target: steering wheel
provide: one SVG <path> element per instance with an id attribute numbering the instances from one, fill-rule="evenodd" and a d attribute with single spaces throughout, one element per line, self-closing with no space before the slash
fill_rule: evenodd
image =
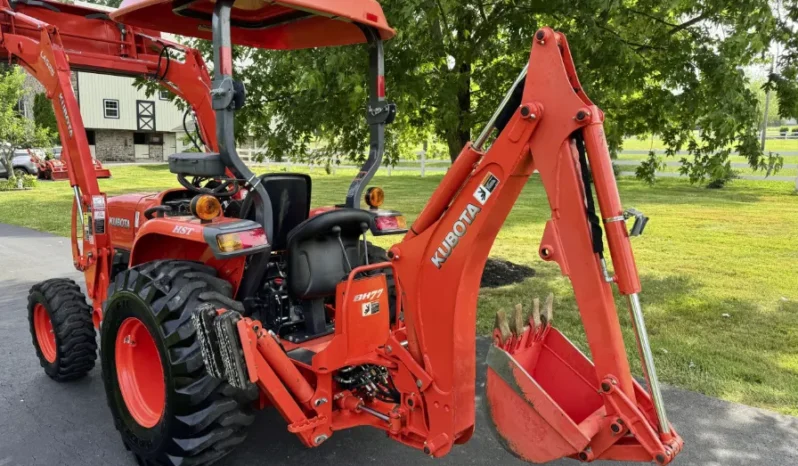
<path id="1" fill-rule="evenodd" d="M 172 207 L 165 205 L 158 205 L 160 206 L 155 206 L 148 209 L 144 211 L 145 218 L 149 220 L 155 217 L 163 217 L 167 213 L 172 212 Z M 156 215 L 160 213 L 162 215 Z"/>

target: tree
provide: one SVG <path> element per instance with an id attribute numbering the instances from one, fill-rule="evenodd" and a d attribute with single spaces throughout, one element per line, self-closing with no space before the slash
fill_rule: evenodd
<path id="1" fill-rule="evenodd" d="M 798 0 L 717 0 L 713 2 L 645 0 L 618 3 L 599 0 L 536 3 L 514 0 L 381 0 L 381 5 L 398 36 L 386 44 L 386 75 L 389 97 L 399 105 L 399 116 L 388 132 L 388 162 L 433 136 L 446 143 L 452 160 L 487 120 L 528 58 L 532 35 L 541 26 L 548 25 L 567 34 L 584 89 L 605 112 L 607 140 L 613 155 L 623 148 L 624 137 L 659 135 L 667 147 L 667 157 L 684 150 L 690 155 L 682 158 L 682 173 L 692 181 L 727 180 L 733 176 L 728 156 L 735 151 L 746 157 L 754 169 L 770 170 L 782 162 L 778 155 L 762 153 L 757 138 L 761 117 L 756 93 L 742 68 L 764 64 L 774 43 L 785 51 L 764 87 L 776 93 L 781 118 L 798 117 L 798 37 L 793 26 L 798 20 Z M 367 155 L 367 129 L 362 119 L 367 87 L 365 46 L 289 51 L 234 48 L 238 78 L 247 83 L 248 105 L 238 114 L 237 134 L 261 144 L 273 158 L 289 157 L 300 159 L 347 157 L 359 161 Z M 660 161 L 653 152 L 638 170 L 638 176 L 652 183 Z M 190 42 L 211 56 L 209 42 L 195 40 Z"/>
<path id="2" fill-rule="evenodd" d="M 39 127 L 32 121 L 19 114 L 18 109 L 18 104 L 24 93 L 22 85 L 24 78 L 24 73 L 17 67 L 9 68 L 0 68 L 0 158 L 6 169 L 10 181 L 15 178 L 12 162 L 15 150 L 25 148 L 46 146 L 52 139 L 51 133 L 45 128 Z"/>
<path id="3" fill-rule="evenodd" d="M 53 108 L 52 102 L 47 98 L 46 94 L 42 93 L 35 94 L 33 105 L 33 111 L 34 121 L 36 125 L 42 128 L 45 128 L 56 136 L 58 133 L 57 122 Z"/>
<path id="4" fill-rule="evenodd" d="M 446 142 L 452 159 L 488 118 L 528 57 L 532 36 L 538 27 L 548 25 L 567 33 L 585 90 L 606 111 L 608 142 L 613 153 L 621 149 L 625 136 L 659 134 L 668 146 L 667 156 L 685 149 L 692 156 L 684 158 L 684 173 L 694 181 L 728 175 L 728 155 L 735 150 L 747 157 L 752 167 L 765 168 L 770 160 L 757 145 L 758 112 L 755 95 L 741 67 L 758 63 L 774 41 L 781 41 L 788 50 L 798 50 L 798 39 L 783 32 L 789 23 L 777 15 L 766 0 L 696 2 L 692 0 L 617 2 L 598 1 L 533 3 L 515 0 L 381 0 L 382 5 L 398 36 L 386 44 L 386 65 L 389 97 L 398 103 L 400 114 L 390 131 L 389 156 L 434 135 Z M 340 155 L 360 160 L 366 154 L 367 134 L 362 116 L 366 93 L 366 54 L 363 47 L 294 51 L 236 50 L 243 67 L 237 73 L 247 83 L 248 102 L 238 123 L 274 156 L 310 157 Z M 794 65 L 770 77 L 769 83 L 777 92 L 782 116 L 798 115 L 798 90 Z M 639 174 L 653 180 L 652 161 Z M 798 61 L 793 52 L 790 64 Z"/>
<path id="5" fill-rule="evenodd" d="M 775 10 L 778 22 L 774 40 L 780 43 L 782 51 L 778 58 L 778 65 L 781 71 L 770 75 L 767 87 L 777 92 L 779 108 L 779 115 L 783 118 L 798 117 L 798 26 L 798 0 L 776 0 Z"/>

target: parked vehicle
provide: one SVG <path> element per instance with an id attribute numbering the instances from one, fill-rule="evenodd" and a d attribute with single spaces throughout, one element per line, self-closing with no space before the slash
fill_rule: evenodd
<path id="1" fill-rule="evenodd" d="M 12 162 L 12 166 L 16 176 L 19 177 L 27 174 L 32 175 L 38 175 L 38 168 L 36 163 L 34 162 L 26 149 L 18 149 L 20 150 L 15 150 Z M 6 167 L 4 163 L 0 163 L 0 177 L 4 178 L 8 178 L 8 175 Z"/>

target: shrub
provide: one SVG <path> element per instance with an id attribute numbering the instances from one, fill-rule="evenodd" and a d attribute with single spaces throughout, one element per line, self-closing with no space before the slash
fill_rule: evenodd
<path id="1" fill-rule="evenodd" d="M 18 178 L 13 177 L 8 179 L 0 179 L 0 191 L 11 191 L 19 189 L 18 186 Z M 32 175 L 24 175 L 22 178 L 22 187 L 25 189 L 30 189 L 34 188 L 37 184 L 37 177 Z"/>
<path id="2" fill-rule="evenodd" d="M 33 175 L 24 175 L 23 178 L 23 187 L 26 188 L 31 189 L 36 187 L 37 183 L 37 177 Z"/>
<path id="3" fill-rule="evenodd" d="M 16 189 L 17 186 L 15 177 L 10 179 L 0 179 L 0 191 L 10 191 Z"/>

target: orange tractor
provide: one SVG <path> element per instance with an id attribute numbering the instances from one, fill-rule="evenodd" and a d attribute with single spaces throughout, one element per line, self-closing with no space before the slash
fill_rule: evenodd
<path id="1" fill-rule="evenodd" d="M 67 164 L 62 160 L 54 158 L 49 159 L 41 157 L 39 154 L 29 149 L 28 152 L 32 160 L 38 167 L 38 179 L 56 181 L 69 179 Z M 109 169 L 103 167 L 100 161 L 94 159 L 93 162 L 96 178 L 110 178 L 111 174 Z M 61 156 L 65 156 L 63 151 Z"/>
<path id="2" fill-rule="evenodd" d="M 545 27 L 535 33 L 529 62 L 478 139 L 465 147 L 408 231 L 399 212 L 379 210 L 381 190 L 366 187 L 383 157 L 385 127 L 395 118 L 396 107 L 386 99 L 382 42 L 394 36 L 377 1 L 265 0 L 127 0 L 110 16 L 120 23 L 213 40 L 214 74 L 210 94 L 216 117 L 217 153 L 171 155 L 168 164 L 184 188 L 151 195 L 132 194 L 108 199 L 98 191 L 85 159 L 69 160 L 83 176 L 77 186 L 73 222 L 75 263 L 85 272 L 91 308 L 75 283 L 54 278 L 32 288 L 29 308 L 34 344 L 47 374 L 59 381 L 83 376 L 95 365 L 95 326 L 101 330 L 101 363 L 108 404 L 125 446 L 145 465 L 212 464 L 243 442 L 255 409 L 274 406 L 304 445 L 317 447 L 339 430 L 365 425 L 385 431 L 388 437 L 437 458 L 469 440 L 475 429 L 475 320 L 480 277 L 494 239 L 533 171 L 539 172 L 552 213 L 538 250 L 542 260 L 555 262 L 571 280 L 593 358 L 592 362 L 551 325 L 551 301 L 527 321 L 519 308 L 509 317 L 500 314 L 488 358 L 486 405 L 500 439 L 515 455 L 537 464 L 568 456 L 583 461 L 612 460 L 671 463 L 684 444 L 666 416 L 638 296 L 641 288 L 629 240 L 648 220 L 639 212 L 622 210 L 603 131 L 603 112 L 582 92 L 565 36 Z M 352 183 L 342 206 L 310 210 L 311 180 L 306 175 L 278 174 L 254 175 L 237 154 L 233 135 L 234 114 L 247 100 L 244 85 L 233 78 L 232 44 L 279 50 L 365 43 L 369 58 L 369 97 L 365 112 L 371 139 L 369 159 Z M 613 298 L 613 284 L 627 297 L 647 381 L 645 389 L 632 378 Z M 367 242 L 368 233 L 405 235 L 385 253 Z M 605 235 L 615 274 L 611 274 L 603 257 Z M 364 192 L 371 209 L 359 208 Z"/>

